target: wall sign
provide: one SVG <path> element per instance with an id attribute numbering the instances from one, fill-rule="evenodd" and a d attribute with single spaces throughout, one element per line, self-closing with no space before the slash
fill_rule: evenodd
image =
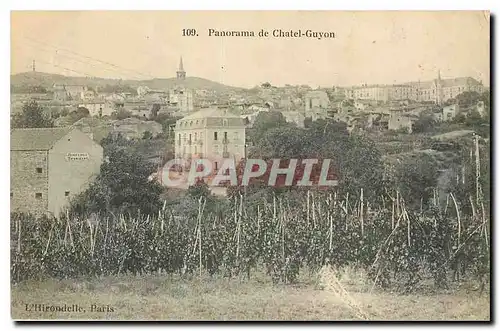
<path id="1" fill-rule="evenodd" d="M 66 158 L 67 161 L 80 160 L 88 160 L 89 158 L 89 154 L 87 153 L 67 153 L 65 158 Z"/>

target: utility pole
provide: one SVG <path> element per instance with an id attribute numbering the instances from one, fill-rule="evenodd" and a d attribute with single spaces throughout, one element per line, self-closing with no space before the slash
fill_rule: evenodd
<path id="1" fill-rule="evenodd" d="M 474 133 L 475 152 L 476 174 L 476 200 L 479 206 L 480 200 L 480 188 L 479 184 L 480 174 L 480 167 L 479 148 L 479 137 L 477 133 Z"/>
<path id="2" fill-rule="evenodd" d="M 244 153 L 245 167 L 243 171 L 244 172 L 246 171 L 247 165 L 247 143 L 245 140 L 244 147 Z M 244 185 L 244 195 L 246 199 L 247 191 L 247 185 Z"/>

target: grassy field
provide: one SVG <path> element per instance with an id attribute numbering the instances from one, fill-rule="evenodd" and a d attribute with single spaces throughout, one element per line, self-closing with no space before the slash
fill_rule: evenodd
<path id="1" fill-rule="evenodd" d="M 400 295 L 375 289 L 355 273 L 335 274 L 327 270 L 313 277 L 303 276 L 297 285 L 273 285 L 263 274 L 257 274 L 249 280 L 200 277 L 189 279 L 166 276 L 131 276 L 109 277 L 91 280 L 50 280 L 13 285 L 11 292 L 12 319 L 78 319 L 121 320 L 217 320 L 221 321 L 238 320 L 433 320 L 490 320 L 489 293 L 483 293 L 480 297 L 479 292 L 465 285 L 450 292 Z M 33 311 L 33 304 L 80 306 L 81 312 L 48 312 Z"/>

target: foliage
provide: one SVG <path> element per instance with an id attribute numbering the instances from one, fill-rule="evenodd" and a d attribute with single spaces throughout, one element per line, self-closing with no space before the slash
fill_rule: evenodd
<path id="1" fill-rule="evenodd" d="M 11 93 L 16 94 L 24 94 L 43 93 L 48 93 L 48 91 L 45 87 L 38 85 L 16 85 L 10 84 L 10 89 Z"/>
<path id="2" fill-rule="evenodd" d="M 338 176 L 340 192 L 346 193 L 357 194 L 362 187 L 375 196 L 382 192 L 382 177 L 383 167 L 380 153 L 373 142 L 365 136 L 355 134 L 349 135 L 346 123 L 330 120 L 319 120 L 312 122 L 307 128 L 299 128 L 280 120 L 279 115 L 264 112 L 258 115 L 254 132 L 256 152 L 249 153 L 250 158 L 257 157 L 268 159 L 272 158 L 291 159 L 295 158 L 302 159 L 310 158 L 315 159 L 331 159 L 333 168 Z M 268 118 L 275 115 L 278 120 L 272 121 Z"/>
<path id="3" fill-rule="evenodd" d="M 436 124 L 436 121 L 431 111 L 425 111 L 420 114 L 417 120 L 413 124 L 412 128 L 415 133 L 431 132 Z"/>
<path id="4" fill-rule="evenodd" d="M 477 92 L 473 91 L 466 91 L 461 93 L 454 98 L 454 100 L 460 107 L 461 108 L 466 108 L 475 105 L 480 99 L 481 101 L 481 96 L 482 95 Z"/>
<path id="5" fill-rule="evenodd" d="M 154 118 L 153 116 L 152 120 L 161 124 L 162 126 L 162 130 L 164 133 L 168 133 L 171 125 L 175 125 L 176 123 L 181 117 L 175 116 L 170 116 L 172 115 L 165 113 L 161 113 L 163 114 L 157 114 Z"/>
<path id="6" fill-rule="evenodd" d="M 427 203 L 432 196 L 432 189 L 437 186 L 438 170 L 438 165 L 435 159 L 430 155 L 425 154 L 421 155 L 410 154 L 409 156 L 403 156 L 395 167 L 394 172 L 389 178 L 388 186 L 400 192 L 404 196 L 408 197 L 407 203 L 411 203 L 420 206 L 420 203 Z"/>
<path id="7" fill-rule="evenodd" d="M 127 213 L 136 214 L 139 212 L 145 214 L 153 214 L 157 212 L 161 206 L 161 202 L 159 196 L 163 189 L 158 182 L 148 180 L 149 176 L 156 170 L 153 166 L 145 161 L 142 155 L 131 149 L 127 148 L 123 145 L 119 145 L 113 142 L 116 145 L 105 146 L 106 161 L 101 165 L 100 173 L 95 181 L 91 184 L 89 188 L 74 199 L 71 206 L 71 211 L 75 213 L 82 214 L 98 213 L 101 211 L 110 211 L 118 213 Z"/>
<path id="8" fill-rule="evenodd" d="M 299 270 L 306 267 L 313 272 L 328 264 L 337 268 L 352 265 L 367 269 L 376 285 L 398 289 L 403 292 L 415 290 L 427 278 L 433 279 L 436 287 L 446 287 L 457 273 L 482 280 L 489 272 L 487 229 L 477 218 L 462 217 L 459 225 L 453 208 L 444 209 L 435 204 L 421 213 L 407 208 L 403 199 L 393 200 L 392 208 L 369 208 L 369 202 L 352 197 L 340 198 L 327 192 L 308 192 L 292 203 L 288 199 L 274 198 L 269 202 L 264 201 L 256 205 L 248 206 L 241 195 L 232 198 L 223 212 L 208 211 L 203 196 L 188 206 L 195 212 L 180 215 L 165 206 L 156 216 L 106 215 L 90 219 L 80 218 L 40 219 L 36 222 L 26 216 L 14 215 L 11 224 L 11 237 L 16 239 L 11 247 L 11 271 L 13 281 L 50 277 L 60 278 L 162 272 L 189 275 L 204 271 L 229 277 L 240 276 L 251 277 L 252 270 L 263 264 L 274 282 L 296 283 Z"/>
<path id="9" fill-rule="evenodd" d="M 262 139 L 267 131 L 273 128 L 284 127 L 290 127 L 292 124 L 287 123 L 285 117 L 281 112 L 269 111 L 261 111 L 257 116 L 254 122 L 252 129 L 248 133 L 248 140 L 256 144 Z"/>
<path id="10" fill-rule="evenodd" d="M 90 113 L 88 109 L 84 107 L 78 107 L 77 110 L 71 112 L 67 115 L 70 117 L 69 123 L 74 123 L 78 121 L 83 118 L 91 116 L 90 115 Z"/>
<path id="11" fill-rule="evenodd" d="M 123 93 L 131 93 L 135 95 L 138 92 L 134 88 L 128 85 L 112 85 L 106 84 L 105 86 L 101 86 L 98 88 L 99 92 L 106 93 L 118 93 L 116 94 Z"/>
<path id="12" fill-rule="evenodd" d="M 12 119 L 11 124 L 13 128 L 48 128 L 53 127 L 53 121 L 48 117 L 44 114 L 44 109 L 36 101 L 32 100 L 25 103 L 22 108 L 22 112 L 13 115 Z"/>

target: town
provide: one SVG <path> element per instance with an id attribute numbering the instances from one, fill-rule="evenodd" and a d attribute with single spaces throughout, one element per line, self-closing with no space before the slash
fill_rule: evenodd
<path id="1" fill-rule="evenodd" d="M 298 11 L 94 11 L 26 12 L 11 13 L 10 138 L 10 278 L 12 318 L 27 319 L 168 320 L 486 320 L 491 319 L 491 173 L 491 102 L 489 13 L 485 11 L 438 12 Z"/>
<path id="2" fill-rule="evenodd" d="M 231 158 L 237 163 L 246 157 L 253 144 L 247 135 L 260 114 L 279 114 L 289 123 L 301 129 L 311 122 L 328 119 L 345 123 L 349 132 L 399 132 L 411 134 L 425 114 L 436 123 L 451 122 L 458 117 L 473 113 L 483 118 L 489 117 L 489 110 L 482 99 L 462 106 L 457 97 L 473 93 L 481 95 L 489 90 L 481 82 L 471 77 L 443 78 L 438 70 L 435 80 L 411 82 L 395 85 L 374 85 L 364 84 L 357 86 L 321 88 L 313 89 L 308 86 L 290 86 L 276 87 L 267 82 L 251 89 L 233 88 L 192 88 L 181 56 L 172 86 L 168 89 L 159 89 L 145 85 L 99 86 L 65 84 L 57 83 L 49 87 L 18 85 L 12 88 L 11 118 L 22 112 L 25 103 L 34 100 L 53 121 L 54 127 L 45 129 L 13 129 L 11 134 L 12 178 L 11 198 L 12 210 L 33 212 L 40 211 L 55 213 L 62 211 L 72 196 L 80 193 L 91 178 L 97 175 L 103 158 L 100 142 L 109 135 L 119 135 L 129 140 L 154 139 L 159 146 L 155 153 L 148 155 L 150 161 L 157 164 L 158 169 L 167 162 L 168 153 L 177 159 L 190 160 L 204 157 L 214 160 L 214 171 L 218 170 L 224 159 Z M 61 139 L 75 135 L 74 146 L 63 146 L 67 152 L 64 163 L 42 155 Z M 41 179 L 47 171 L 48 180 L 39 180 L 39 184 L 26 187 L 24 181 L 35 174 Z M 36 171 L 26 168 L 26 162 L 37 164 Z M 163 176 L 160 171 L 152 176 L 161 182 Z M 61 171 L 69 172 L 61 177 Z M 37 76 L 34 68 L 31 75 Z"/>

